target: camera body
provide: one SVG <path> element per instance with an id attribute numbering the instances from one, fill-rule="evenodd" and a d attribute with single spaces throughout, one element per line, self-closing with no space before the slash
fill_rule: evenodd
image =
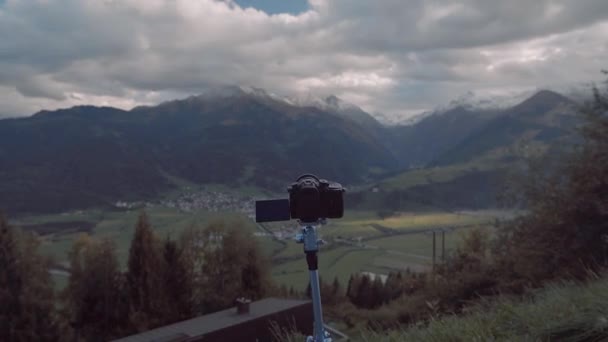
<path id="1" fill-rule="evenodd" d="M 256 201 L 256 222 L 263 222 L 282 221 L 292 219 L 298 219 L 303 222 L 315 222 L 320 219 L 331 218 L 339 218 L 343 217 L 344 209 L 343 194 L 345 191 L 341 184 L 322 179 L 310 174 L 306 174 L 299 177 L 287 190 L 289 194 L 289 199 L 276 200 Z"/>
<path id="2" fill-rule="evenodd" d="M 298 219 L 304 222 L 314 222 L 321 218 L 342 218 L 344 210 L 343 198 L 344 188 L 338 183 L 334 182 L 330 182 L 324 179 L 320 179 L 315 176 L 310 174 L 300 176 L 288 189 L 290 205 L 290 214 L 291 218 Z"/>

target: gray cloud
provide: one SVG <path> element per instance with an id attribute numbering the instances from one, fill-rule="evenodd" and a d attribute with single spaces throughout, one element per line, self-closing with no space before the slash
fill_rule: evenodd
<path id="1" fill-rule="evenodd" d="M 0 9 L 0 116 L 28 115 L 38 110 L 86 103 L 129 107 L 196 93 L 209 86 L 227 84 L 246 84 L 260 86 L 281 94 L 301 93 L 336 94 L 371 111 L 404 116 L 446 102 L 468 90 L 497 93 L 546 85 L 587 81 L 597 78 L 608 49 L 608 2 L 604 0 L 517 0 L 505 1 L 473 0 L 389 0 L 377 1 L 355 0 L 310 0 L 312 10 L 296 16 L 287 14 L 271 15 L 252 9 L 242 9 L 231 1 L 151 0 L 8 0 Z"/>

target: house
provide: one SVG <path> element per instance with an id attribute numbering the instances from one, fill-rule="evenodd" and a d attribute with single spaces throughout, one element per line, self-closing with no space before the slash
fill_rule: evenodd
<path id="1" fill-rule="evenodd" d="M 267 298 L 253 302 L 239 300 L 236 307 L 198 317 L 116 340 L 114 342 L 178 342 L 203 341 L 207 342 L 222 341 L 272 341 L 271 324 L 275 324 L 279 327 L 287 329 L 294 329 L 306 335 L 311 335 L 313 325 L 312 302 L 305 300 Z"/>

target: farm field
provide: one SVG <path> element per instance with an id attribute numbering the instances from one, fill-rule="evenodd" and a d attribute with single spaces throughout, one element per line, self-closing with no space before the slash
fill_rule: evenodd
<path id="1" fill-rule="evenodd" d="M 352 273 L 369 272 L 384 274 L 393 271 L 409 269 L 415 271 L 427 270 L 432 264 L 432 230 L 447 228 L 445 235 L 446 254 L 455 249 L 462 234 L 471 227 L 491 225 L 496 218 L 506 213 L 498 211 L 444 212 L 406 213 L 380 220 L 373 212 L 357 211 L 347 211 L 343 219 L 330 222 L 319 229 L 319 236 L 328 243 L 320 248 L 319 258 L 321 278 L 330 282 L 337 276 L 344 287 Z M 308 279 L 308 273 L 302 246 L 291 239 L 299 229 L 295 223 L 259 226 L 243 215 L 229 212 L 210 212 L 202 211 L 187 213 L 175 209 L 158 206 L 146 209 L 151 225 L 161 238 L 176 238 L 185 229 L 192 226 L 202 226 L 214 220 L 226 220 L 230 222 L 241 222 L 244 229 L 256 232 L 255 238 L 272 261 L 272 276 L 278 283 L 301 290 L 305 289 Z M 42 236 L 41 252 L 52 257 L 58 265 L 67 266 L 67 253 L 78 234 L 88 233 L 98 237 L 108 238 L 115 241 L 117 256 L 122 266 L 126 265 L 131 238 L 140 210 L 108 212 L 92 210 L 65 214 L 24 217 L 11 222 L 16 226 L 31 227 L 52 223 L 59 227 L 75 221 L 76 225 L 64 231 L 55 231 Z M 65 285 L 67 273 L 60 273 L 52 275 L 58 287 Z M 437 233 L 436 245 L 437 260 L 441 259 L 441 234 Z M 267 233 L 280 233 L 281 240 Z"/>
<path id="2" fill-rule="evenodd" d="M 83 229 L 77 226 L 72 228 L 42 235 L 41 251 L 45 254 L 53 257 L 56 263 L 60 264 L 64 262 L 73 240 L 80 234 L 87 233 L 100 238 L 109 238 L 115 242 L 118 258 L 122 265 L 125 265 L 128 253 L 128 249 L 140 210 L 105 212 L 93 210 L 63 214 L 25 217 L 10 222 L 14 225 L 24 228 L 34 225 L 43 225 L 50 222 L 54 223 L 61 222 L 65 223 L 84 222 L 87 227 Z M 151 224 L 159 237 L 164 238 L 168 237 L 175 238 L 185 229 L 192 226 L 203 226 L 207 223 L 216 220 L 238 221 L 243 223 L 243 227 L 254 232 L 257 228 L 255 224 L 242 215 L 229 212 L 208 212 L 202 211 L 190 213 L 185 213 L 175 209 L 159 207 L 145 209 Z M 269 239 L 264 239 L 263 245 L 270 249 L 277 248 L 277 243 Z"/>

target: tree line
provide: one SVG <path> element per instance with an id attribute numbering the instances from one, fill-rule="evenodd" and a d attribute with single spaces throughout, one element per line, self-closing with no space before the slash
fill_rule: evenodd
<path id="1" fill-rule="evenodd" d="M 39 240 L 34 234 L 20 231 L 10 226 L 4 216 L 0 216 L 0 341 L 106 341 L 190 318 L 199 315 L 232 307 L 236 298 L 243 296 L 255 300 L 277 289 L 270 279 L 268 262 L 250 234 L 237 222 L 216 221 L 203 228 L 191 227 L 183 232 L 178 239 L 160 238 L 154 232 L 145 213 L 138 217 L 130 247 L 126 269 L 121 269 L 113 241 L 82 235 L 75 240 L 68 254 L 70 276 L 66 287 L 56 294 L 49 271 L 53 261 L 38 252 Z"/>

